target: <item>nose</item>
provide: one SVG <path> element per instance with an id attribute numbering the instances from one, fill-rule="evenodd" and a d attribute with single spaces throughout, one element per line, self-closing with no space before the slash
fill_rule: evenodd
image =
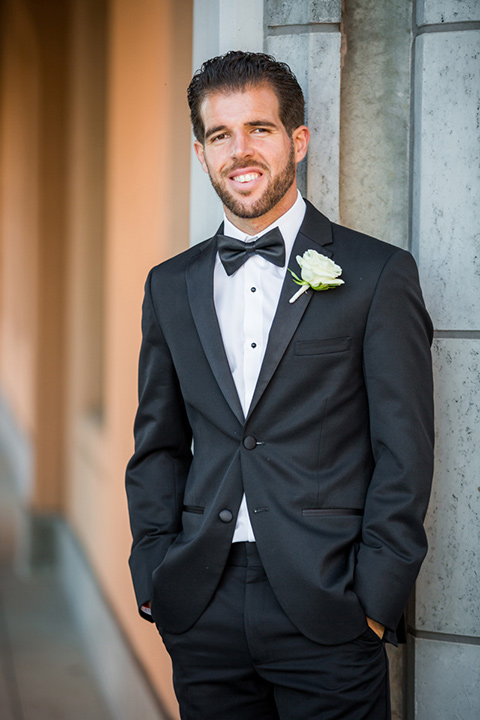
<path id="1" fill-rule="evenodd" d="M 250 157 L 253 153 L 251 143 L 251 139 L 248 133 L 243 132 L 239 132 L 234 135 L 232 146 L 232 157 L 240 159 L 241 158 Z"/>

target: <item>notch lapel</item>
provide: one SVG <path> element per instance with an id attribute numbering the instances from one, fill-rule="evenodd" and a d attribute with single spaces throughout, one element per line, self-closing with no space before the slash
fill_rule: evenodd
<path id="1" fill-rule="evenodd" d="M 270 331 L 264 359 L 251 403 L 247 415 L 248 420 L 269 383 L 295 332 L 302 317 L 312 298 L 315 291 L 311 289 L 304 293 L 292 304 L 288 302 L 298 288 L 287 269 L 275 316 Z M 288 263 L 288 268 L 298 274 L 297 254 L 302 256 L 306 250 L 313 248 L 330 258 L 333 254 L 331 249 L 325 246 L 332 242 L 331 222 L 306 200 L 307 208 L 305 217 L 294 244 Z"/>
<path id="2" fill-rule="evenodd" d="M 215 378 L 228 404 L 239 421 L 243 425 L 245 420 L 243 412 L 227 358 L 214 305 L 213 282 L 214 265 L 216 254 L 216 244 L 213 237 L 205 248 L 192 262 L 188 267 L 186 271 L 187 290 L 192 314 L 202 346 Z"/>

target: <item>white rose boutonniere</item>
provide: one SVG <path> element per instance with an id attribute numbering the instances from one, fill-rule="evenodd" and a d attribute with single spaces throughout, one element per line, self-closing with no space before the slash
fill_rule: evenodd
<path id="1" fill-rule="evenodd" d="M 305 292 L 310 288 L 316 291 L 321 291 L 334 288 L 345 283 L 339 277 L 342 272 L 342 268 L 336 264 L 329 258 L 321 254 L 314 250 L 307 250 L 302 257 L 297 255 L 296 259 L 301 269 L 301 280 L 295 273 L 289 269 L 295 283 L 302 286 L 289 301 L 291 303 L 295 302 L 301 294 Z"/>

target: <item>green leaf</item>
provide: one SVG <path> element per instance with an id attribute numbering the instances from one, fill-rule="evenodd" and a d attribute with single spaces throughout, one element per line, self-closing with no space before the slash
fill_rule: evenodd
<path id="1" fill-rule="evenodd" d="M 287 268 L 293 277 L 294 282 L 299 285 L 309 285 L 309 283 L 305 281 L 300 279 L 290 268 Z"/>

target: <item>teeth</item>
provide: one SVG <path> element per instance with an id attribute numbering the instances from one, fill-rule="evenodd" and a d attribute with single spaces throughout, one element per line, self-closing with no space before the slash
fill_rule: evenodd
<path id="1" fill-rule="evenodd" d="M 260 174 L 258 173 L 250 173 L 243 175 L 239 175 L 233 178 L 234 181 L 243 183 L 248 182 L 260 176 Z"/>

